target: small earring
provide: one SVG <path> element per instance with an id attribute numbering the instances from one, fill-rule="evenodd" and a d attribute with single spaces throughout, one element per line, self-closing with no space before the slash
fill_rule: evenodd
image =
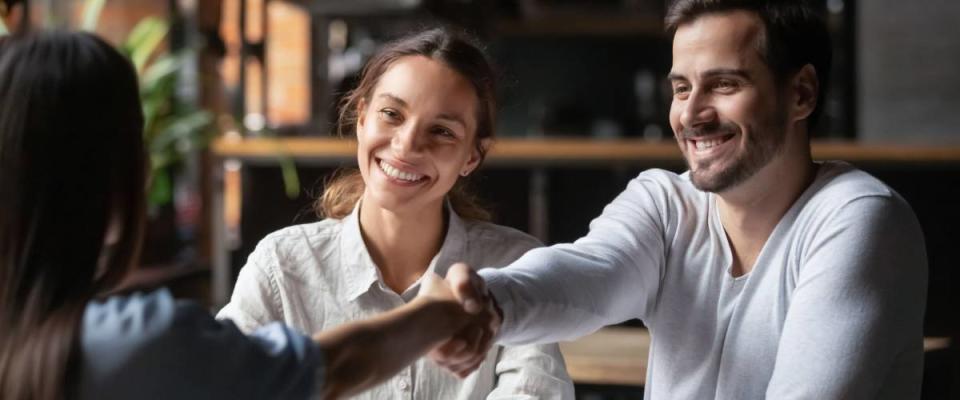
<path id="1" fill-rule="evenodd" d="M 470 172 L 468 171 L 461 171 L 460 176 L 465 177 L 467 177 L 468 176 Z"/>

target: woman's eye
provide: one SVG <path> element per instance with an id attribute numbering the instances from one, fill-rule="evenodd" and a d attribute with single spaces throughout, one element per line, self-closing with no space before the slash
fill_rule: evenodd
<path id="1" fill-rule="evenodd" d="M 391 121 L 400 119 L 400 114 L 394 110 L 390 109 L 383 109 L 379 111 L 380 115 L 384 118 Z"/>
<path id="2" fill-rule="evenodd" d="M 433 129 L 434 134 L 441 136 L 450 138 L 454 138 L 456 137 L 454 133 L 450 130 L 446 128 L 441 127 L 437 127 Z"/>

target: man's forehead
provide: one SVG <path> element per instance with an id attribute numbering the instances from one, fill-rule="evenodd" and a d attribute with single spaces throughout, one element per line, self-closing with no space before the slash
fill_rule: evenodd
<path id="1" fill-rule="evenodd" d="M 763 22 L 754 12 L 737 10 L 733 11 L 707 13 L 677 27 L 673 43 L 673 74 L 685 74 L 693 71 L 680 71 L 691 69 L 695 70 L 721 68 L 747 68 L 757 63 L 762 64 L 761 51 L 764 38 Z"/>

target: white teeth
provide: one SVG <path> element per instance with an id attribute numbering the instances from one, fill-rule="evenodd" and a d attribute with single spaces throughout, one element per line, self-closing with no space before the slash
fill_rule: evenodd
<path id="1" fill-rule="evenodd" d="M 412 173 L 401 171 L 395 168 L 389 164 L 382 160 L 381 160 L 379 164 L 380 167 L 387 175 L 396 179 L 412 182 L 418 181 L 423 178 L 423 175 L 420 175 Z"/>
<path id="2" fill-rule="evenodd" d="M 696 146 L 697 150 L 703 150 L 711 148 L 722 143 L 722 140 L 696 140 L 694 142 Z"/>

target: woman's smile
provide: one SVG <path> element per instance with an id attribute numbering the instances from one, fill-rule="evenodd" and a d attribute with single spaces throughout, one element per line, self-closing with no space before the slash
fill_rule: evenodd
<path id="1" fill-rule="evenodd" d="M 383 159 L 375 158 L 380 171 L 389 178 L 388 181 L 406 186 L 415 185 L 425 182 L 429 179 L 427 176 L 393 164 Z"/>

